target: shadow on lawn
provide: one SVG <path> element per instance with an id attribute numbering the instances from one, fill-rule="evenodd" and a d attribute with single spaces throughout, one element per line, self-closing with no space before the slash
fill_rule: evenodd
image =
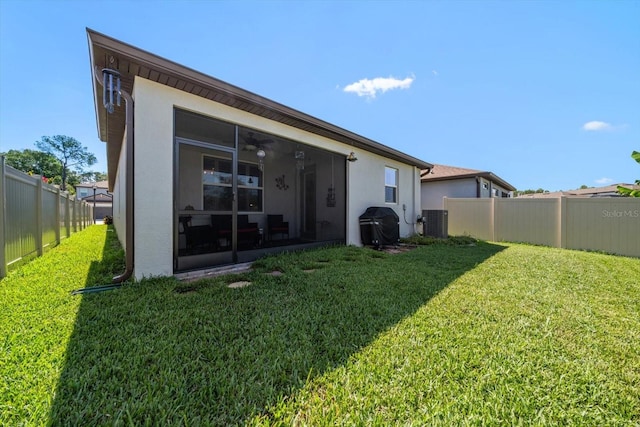
<path id="1" fill-rule="evenodd" d="M 292 396 L 310 378 L 343 364 L 355 353 L 375 340 L 378 335 L 414 312 L 455 279 L 504 248 L 497 245 L 481 244 L 475 247 L 428 247 L 397 255 L 390 255 L 355 247 L 330 248 L 270 258 L 257 262 L 252 273 L 185 284 L 170 278 L 148 280 L 110 292 L 83 296 L 50 416 L 52 425 L 87 425 L 122 424 L 145 425 L 171 424 L 184 425 L 218 425 L 241 424 L 257 414 L 269 414 L 269 408 L 285 396 Z M 252 286 L 231 290 L 225 285 L 236 280 L 251 280 Z M 264 274 L 277 269 L 283 275 Z"/>

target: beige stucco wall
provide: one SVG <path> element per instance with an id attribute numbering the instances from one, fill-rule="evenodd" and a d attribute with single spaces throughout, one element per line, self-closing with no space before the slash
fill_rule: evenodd
<path id="1" fill-rule="evenodd" d="M 134 273 L 137 280 L 143 277 L 173 274 L 173 107 L 175 98 L 169 91 L 163 90 L 164 86 L 136 77 L 133 94 L 135 103 L 134 154 L 135 161 L 134 174 L 134 238 L 135 256 Z"/>
<path id="2" fill-rule="evenodd" d="M 400 218 L 400 236 L 407 236 L 417 232 L 415 221 L 421 213 L 420 206 L 419 169 L 367 152 L 357 152 L 358 161 L 348 163 L 347 202 L 347 244 L 360 245 L 359 217 L 369 206 L 384 206 L 392 208 Z M 385 167 L 390 167 L 398 170 L 398 203 L 385 203 Z M 406 213 L 402 208 L 406 205 Z"/>
<path id="3" fill-rule="evenodd" d="M 174 107 L 193 111 L 236 124 L 254 128 L 347 156 L 354 149 L 344 144 L 205 99 L 136 76 L 133 94 L 135 101 L 135 236 L 135 263 L 134 274 L 137 279 L 148 276 L 173 274 L 173 113 Z M 402 236 L 412 234 L 416 229 L 412 223 L 420 212 L 419 169 L 371 153 L 356 150 L 358 161 L 347 164 L 347 244 L 360 245 L 359 215 L 369 206 L 391 206 L 400 217 L 400 232 Z M 398 204 L 384 205 L 384 166 L 396 167 L 399 172 L 398 199 Z M 403 204 L 408 208 L 405 216 L 402 208 Z"/>
<path id="4" fill-rule="evenodd" d="M 510 194 L 510 192 L 504 188 L 487 179 L 480 177 L 478 183 L 474 177 L 469 178 L 438 181 L 427 181 L 421 183 L 421 197 L 422 209 L 426 210 L 441 209 L 445 209 L 443 197 L 452 198 L 477 198 L 478 184 L 480 188 L 480 198 L 488 198 L 492 197 L 492 191 L 496 190 Z M 502 197 L 499 192 L 496 197 Z"/>
<path id="5" fill-rule="evenodd" d="M 475 198 L 477 194 L 477 184 L 474 178 L 445 181 L 429 181 L 421 183 L 421 202 L 423 210 L 437 210 L 444 209 L 443 197 L 456 198 Z M 485 197 L 489 197 L 488 192 Z"/>
<path id="6" fill-rule="evenodd" d="M 498 184 L 490 180 L 481 177 L 480 180 L 481 197 L 501 197 L 502 192 L 509 194 L 511 194 L 511 192 Z M 484 189 L 484 184 L 486 184 L 488 188 Z M 497 191 L 497 194 L 494 192 Z"/>
<path id="7" fill-rule="evenodd" d="M 113 196 L 113 223 L 116 233 L 121 245 L 125 251 L 127 250 L 126 243 L 126 231 L 127 227 L 126 220 L 126 176 L 125 172 L 127 145 L 126 137 L 123 140 L 116 176 L 114 183 Z"/>

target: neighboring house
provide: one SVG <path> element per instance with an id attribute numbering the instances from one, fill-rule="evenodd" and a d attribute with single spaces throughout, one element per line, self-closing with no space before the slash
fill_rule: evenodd
<path id="1" fill-rule="evenodd" d="M 612 197 L 624 197 L 617 192 L 617 187 L 620 186 L 637 190 L 640 190 L 640 185 L 622 183 L 620 184 L 615 184 L 607 186 L 581 189 L 540 193 L 524 194 L 518 196 L 518 198 L 538 198 L 561 197 L 574 197 L 589 198 Z"/>
<path id="2" fill-rule="evenodd" d="M 423 210 L 438 210 L 443 209 L 443 198 L 478 198 L 501 197 L 511 197 L 515 187 L 491 172 L 444 165 L 435 164 L 431 170 L 424 170 L 421 174 L 421 205 Z"/>
<path id="3" fill-rule="evenodd" d="M 101 194 L 108 194 L 108 181 L 104 180 L 106 181 L 90 182 L 77 184 L 75 187 L 76 191 L 76 196 L 77 200 L 82 200 L 88 196 L 93 196 L 93 189 L 95 185 L 96 195 Z"/>
<path id="4" fill-rule="evenodd" d="M 82 183 L 75 186 L 76 192 L 76 198 L 79 200 L 83 200 L 92 205 L 95 206 L 94 215 L 94 220 L 98 221 L 102 221 L 106 215 L 112 216 L 113 212 L 113 195 L 108 192 L 108 181 L 99 181 L 97 182 Z M 95 187 L 95 205 L 94 202 L 94 185 Z"/>
<path id="5" fill-rule="evenodd" d="M 254 260 L 268 253 L 313 247 L 335 243 L 361 245 L 359 217 L 369 206 L 389 206 L 400 216 L 400 236 L 412 235 L 418 228 L 411 220 L 420 214 L 420 170 L 432 168 L 431 164 L 316 118 L 88 29 L 88 36 L 99 139 L 107 143 L 108 185 L 114 196 L 114 224 L 119 238 L 125 249 L 127 270 L 115 281 L 120 281 L 132 274 L 139 279 L 146 276 L 165 275 Z M 109 113 L 111 97 L 116 105 L 117 92 L 103 91 L 104 67 L 120 72 L 122 104 Z"/>

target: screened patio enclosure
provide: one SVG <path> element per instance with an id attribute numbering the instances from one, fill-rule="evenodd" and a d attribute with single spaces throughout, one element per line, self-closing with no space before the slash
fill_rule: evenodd
<path id="1" fill-rule="evenodd" d="M 176 109 L 174 115 L 174 184 L 174 271 L 179 272 L 254 260 L 267 253 L 346 242 L 346 165 L 345 156 L 302 143 L 183 110 Z"/>

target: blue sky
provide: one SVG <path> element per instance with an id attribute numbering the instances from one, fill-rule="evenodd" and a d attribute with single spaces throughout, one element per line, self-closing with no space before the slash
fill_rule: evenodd
<path id="1" fill-rule="evenodd" d="M 429 162 L 491 171 L 520 189 L 573 189 L 582 185 L 597 186 L 640 179 L 640 168 L 629 156 L 634 149 L 640 151 L 640 1 L 449 1 L 389 2 L 287 1 L 283 2 L 161 1 L 28 1 L 0 0 L 0 150 L 32 148 L 42 135 L 65 134 L 80 140 L 99 159 L 93 170 L 106 171 L 105 144 L 98 140 L 93 104 L 86 27 L 105 34 L 342 127 Z"/>

